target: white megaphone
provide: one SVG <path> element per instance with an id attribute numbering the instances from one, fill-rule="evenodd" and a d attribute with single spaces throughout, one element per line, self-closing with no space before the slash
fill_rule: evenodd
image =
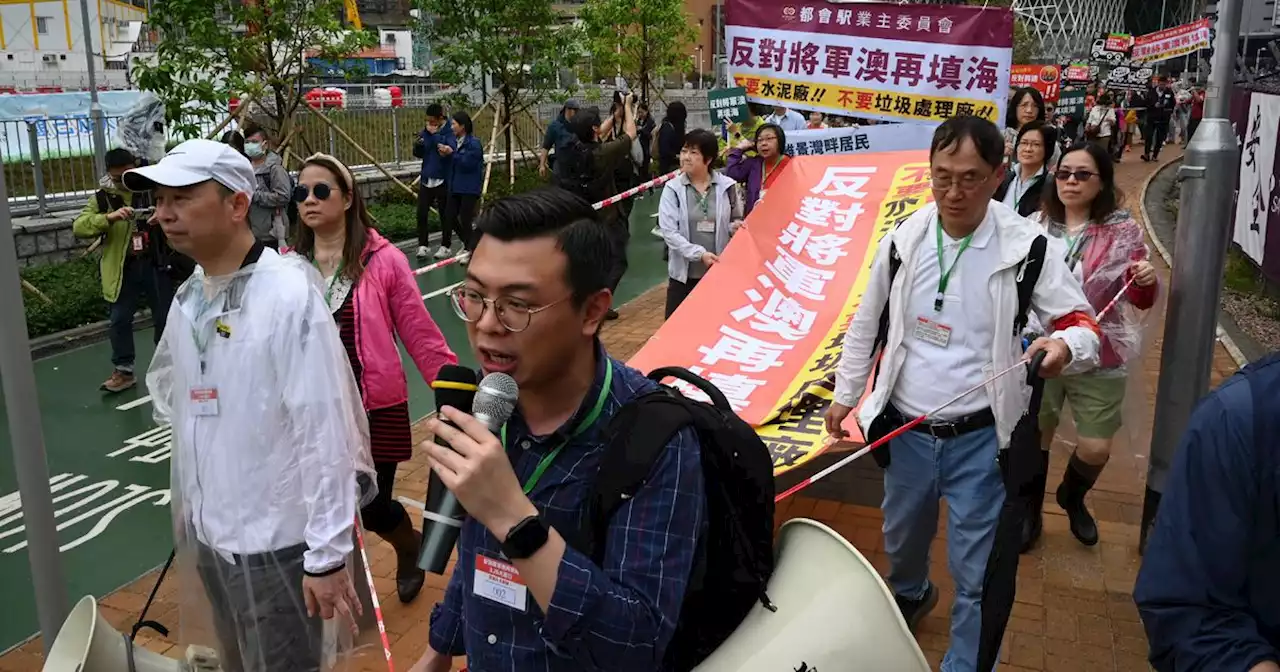
<path id="1" fill-rule="evenodd" d="M 782 525 L 774 572 L 766 590 L 777 611 L 773 613 L 758 603 L 728 639 L 697 668 L 695 672 L 866 671 L 929 672 L 929 665 L 902 617 L 892 595 L 873 566 L 851 544 L 827 526 L 809 519 L 793 519 Z"/>
<path id="2" fill-rule="evenodd" d="M 206 647 L 192 646 L 188 648 L 185 660 L 178 660 L 136 647 L 128 637 L 118 632 L 99 615 L 95 598 L 86 595 L 77 604 L 62 626 L 43 667 L 44 672 L 217 672 L 221 670 L 216 652 Z"/>

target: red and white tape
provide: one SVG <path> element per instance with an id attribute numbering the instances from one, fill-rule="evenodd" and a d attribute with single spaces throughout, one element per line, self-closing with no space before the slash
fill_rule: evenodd
<path id="1" fill-rule="evenodd" d="M 368 585 L 386 661 L 388 672 L 394 672 L 394 665 L 392 657 L 392 653 L 378 596 L 365 547 L 364 538 L 362 532 L 362 522 L 357 514 L 355 528 L 366 581 Z"/>
<path id="2" fill-rule="evenodd" d="M 594 209 L 598 210 L 636 195 L 649 189 L 663 184 L 679 175 L 681 171 L 677 170 L 658 177 L 599 202 L 593 205 Z"/>
<path id="3" fill-rule="evenodd" d="M 456 264 L 463 263 L 469 259 L 470 253 L 464 251 L 457 255 L 412 271 L 415 276 L 420 276 L 435 270 Z"/>

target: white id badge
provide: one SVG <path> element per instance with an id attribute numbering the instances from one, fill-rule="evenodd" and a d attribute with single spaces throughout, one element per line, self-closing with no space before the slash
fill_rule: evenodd
<path id="1" fill-rule="evenodd" d="M 696 227 L 696 231 L 700 233 L 715 233 L 715 222 L 708 220 L 702 220 L 697 223 Z"/>
<path id="2" fill-rule="evenodd" d="M 512 608 L 522 612 L 526 612 L 527 588 L 517 569 L 509 563 L 477 553 L 475 565 L 474 594 L 486 599 Z"/>
<path id="3" fill-rule="evenodd" d="M 951 336 L 952 328 L 948 326 L 931 320 L 921 315 L 917 320 L 914 332 L 914 337 L 918 340 L 932 344 L 941 348 L 947 348 Z"/>
<path id="4" fill-rule="evenodd" d="M 214 417 L 219 415 L 218 396 L 218 392 L 216 388 L 208 387 L 203 388 L 191 388 L 189 398 L 191 407 L 194 413 L 198 417 Z"/>

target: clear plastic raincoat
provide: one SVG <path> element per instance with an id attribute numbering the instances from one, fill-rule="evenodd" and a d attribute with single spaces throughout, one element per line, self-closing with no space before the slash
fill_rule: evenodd
<path id="1" fill-rule="evenodd" d="M 177 637 L 182 644 L 215 648 L 224 671 L 267 672 L 367 668 L 384 657 L 376 626 L 368 626 L 373 610 L 356 546 L 357 512 L 376 492 L 365 412 L 341 340 L 326 305 L 320 275 L 301 258 L 281 256 L 258 245 L 240 270 L 228 277 L 208 278 L 201 269 L 178 290 L 170 319 L 147 376 L 157 422 L 173 424 L 171 487 L 180 607 Z M 321 592 L 318 606 L 304 584 Z M 326 588 L 337 599 L 324 599 Z M 337 602 L 336 612 L 324 607 Z"/>

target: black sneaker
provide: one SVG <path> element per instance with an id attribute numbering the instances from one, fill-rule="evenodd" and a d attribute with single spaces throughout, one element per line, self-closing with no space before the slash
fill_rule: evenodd
<path id="1" fill-rule="evenodd" d="M 909 600 L 895 594 L 894 599 L 910 631 L 914 634 L 919 623 L 926 615 L 936 607 L 939 597 L 936 587 L 930 583 L 924 596 L 916 600 Z"/>

